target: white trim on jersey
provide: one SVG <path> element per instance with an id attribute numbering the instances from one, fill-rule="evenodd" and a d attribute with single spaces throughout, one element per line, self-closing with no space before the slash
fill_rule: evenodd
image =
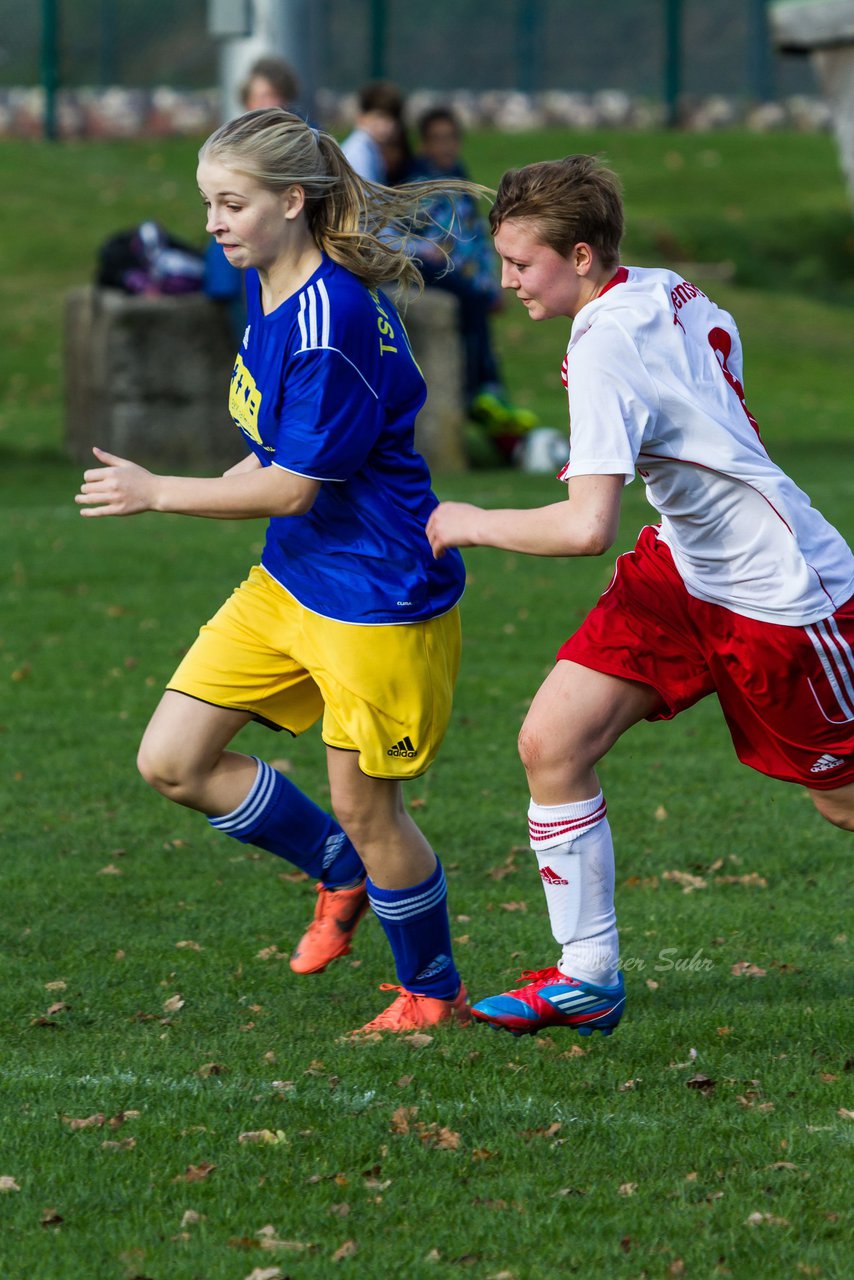
<path id="1" fill-rule="evenodd" d="M 845 721 L 854 720 L 854 657 L 849 646 L 842 635 L 834 618 L 830 617 L 815 624 L 806 626 L 805 630 L 812 643 Z"/>
<path id="2" fill-rule="evenodd" d="M 292 468 L 287 467 L 273 459 L 270 465 L 276 467 L 284 472 L 323 483 L 343 483 L 346 482 L 339 477 L 330 477 L 311 474 L 304 472 L 297 471 Z"/>
<path id="3" fill-rule="evenodd" d="M 317 290 L 321 300 L 321 306 L 322 320 L 320 345 L 324 347 L 329 347 L 330 322 L 331 316 L 331 307 L 327 291 L 323 279 L 319 278 L 316 283 Z"/>
<path id="4" fill-rule="evenodd" d="M 329 347 L 329 339 L 331 315 L 331 308 L 328 294 L 323 280 L 319 279 L 302 291 L 299 297 L 299 307 L 298 320 L 302 341 L 301 350 Z"/>
<path id="5" fill-rule="evenodd" d="M 299 296 L 299 309 L 297 318 L 302 341 L 299 353 L 315 350 L 327 350 L 337 353 L 354 369 L 375 399 L 380 399 L 378 394 L 358 367 L 340 348 L 330 345 L 331 311 L 331 303 L 323 280 L 319 279 L 313 284 L 308 286 Z"/>

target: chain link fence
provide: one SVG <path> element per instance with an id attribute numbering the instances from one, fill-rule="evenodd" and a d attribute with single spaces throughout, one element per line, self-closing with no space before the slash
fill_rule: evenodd
<path id="1" fill-rule="evenodd" d="M 406 91 L 591 94 L 612 89 L 630 98 L 660 104 L 674 85 L 667 72 L 668 15 L 674 13 L 674 0 L 489 0 L 356 0 L 311 0 L 316 82 L 326 108 L 378 74 L 398 82 Z M 42 46 L 46 13 L 56 13 L 56 79 L 60 91 L 105 91 L 113 87 L 150 93 L 156 89 L 215 92 L 219 77 L 219 49 L 208 29 L 208 0 L 29 0 L 0 0 L 0 92 L 39 87 L 45 73 Z M 781 56 L 772 50 L 763 18 L 763 0 L 682 0 L 678 92 L 687 103 L 718 94 L 745 103 L 816 93 L 815 80 L 807 60 Z"/>

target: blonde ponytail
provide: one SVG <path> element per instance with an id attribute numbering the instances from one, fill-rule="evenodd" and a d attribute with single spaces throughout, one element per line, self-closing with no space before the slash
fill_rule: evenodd
<path id="1" fill-rule="evenodd" d="M 319 248 L 370 287 L 393 283 L 420 291 L 423 286 L 421 274 L 409 249 L 430 217 L 426 206 L 438 197 L 453 197 L 454 193 L 490 197 L 489 188 L 458 180 L 413 182 L 397 188 L 365 181 L 354 171 L 333 137 L 308 125 L 301 117 L 279 108 L 250 112 L 218 128 L 199 150 L 199 160 L 215 160 L 236 171 L 244 173 L 272 191 L 280 191 L 297 184 L 304 189 L 307 224 Z"/>

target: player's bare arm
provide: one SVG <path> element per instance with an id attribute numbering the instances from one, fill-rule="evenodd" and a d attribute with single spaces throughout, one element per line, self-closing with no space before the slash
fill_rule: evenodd
<path id="1" fill-rule="evenodd" d="M 223 474 L 225 476 L 235 475 L 253 471 L 261 467 L 261 461 L 255 453 L 249 453 L 237 463 L 225 470 Z"/>
<path id="2" fill-rule="evenodd" d="M 86 470 L 80 492 L 75 498 L 83 516 L 124 516 L 153 511 L 223 519 L 242 519 L 301 514 L 311 509 L 321 483 L 275 466 L 239 470 L 220 477 L 207 478 L 164 476 L 156 474 L 130 461 L 96 448 L 93 452 L 103 466 Z"/>
<path id="3" fill-rule="evenodd" d="M 622 475 L 574 476 L 568 483 L 568 500 L 533 509 L 502 509 L 486 510 L 470 504 L 451 502 L 442 503 L 433 511 L 427 526 L 427 535 L 436 558 L 440 558 L 448 548 L 456 546 L 489 546 L 505 550 L 544 556 L 593 556 L 602 554 L 610 548 L 617 536 L 624 479 Z"/>

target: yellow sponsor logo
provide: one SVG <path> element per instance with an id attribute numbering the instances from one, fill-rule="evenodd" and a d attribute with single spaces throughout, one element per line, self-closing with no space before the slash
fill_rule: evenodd
<path id="1" fill-rule="evenodd" d="M 231 381 L 229 397 L 229 410 L 234 421 L 249 437 L 264 448 L 269 448 L 262 439 L 258 427 L 258 419 L 262 396 L 251 374 L 239 353 L 236 358 Z"/>

